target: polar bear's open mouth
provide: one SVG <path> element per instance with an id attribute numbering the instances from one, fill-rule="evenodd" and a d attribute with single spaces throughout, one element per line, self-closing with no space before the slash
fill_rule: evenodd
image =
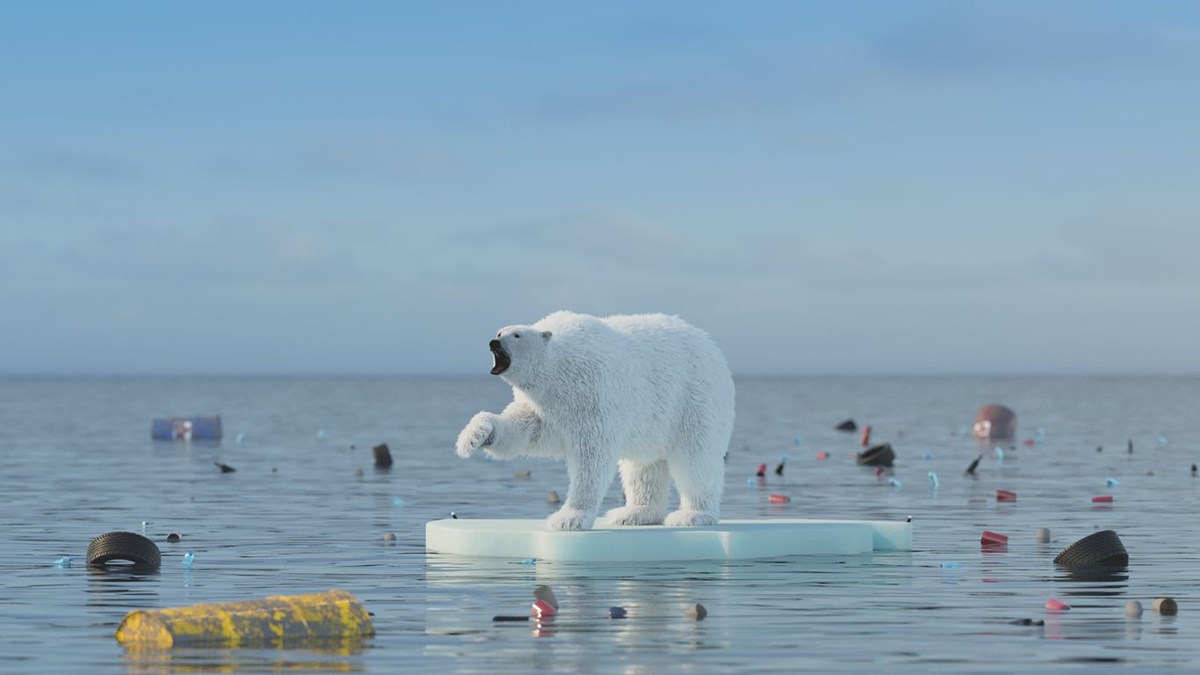
<path id="1" fill-rule="evenodd" d="M 490 372 L 494 375 L 499 375 L 508 369 L 511 364 L 511 358 L 500 344 L 498 340 L 493 340 L 488 344 L 494 356 L 494 366 Z"/>

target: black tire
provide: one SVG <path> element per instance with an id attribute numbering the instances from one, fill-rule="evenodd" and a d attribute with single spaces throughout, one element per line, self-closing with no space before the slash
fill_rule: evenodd
<path id="1" fill-rule="evenodd" d="M 875 466 L 892 467 L 895 459 L 895 453 L 892 447 L 887 442 L 870 448 L 859 456 L 857 461 L 859 465 L 868 466 Z"/>
<path id="2" fill-rule="evenodd" d="M 1059 553 L 1054 560 L 1055 564 L 1070 568 L 1097 567 L 1118 567 L 1128 565 L 1129 555 L 1115 531 L 1111 530 L 1102 530 L 1089 535 L 1075 542 Z"/>
<path id="3" fill-rule="evenodd" d="M 145 569 L 158 569 L 162 561 L 160 551 L 153 541 L 141 535 L 129 532 L 116 531 L 103 534 L 92 540 L 87 550 L 87 564 L 91 566 L 102 566 L 113 560 L 122 560 L 132 562 L 135 566 Z"/>
<path id="4" fill-rule="evenodd" d="M 853 419 L 847 419 L 836 426 L 837 431 L 849 432 L 853 432 L 857 430 L 857 425 Z"/>

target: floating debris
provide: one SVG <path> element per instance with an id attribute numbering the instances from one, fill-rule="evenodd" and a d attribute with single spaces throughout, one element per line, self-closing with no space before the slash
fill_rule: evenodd
<path id="1" fill-rule="evenodd" d="M 550 504 L 557 504 L 561 502 L 561 499 L 556 491 L 552 491 L 548 493 L 546 501 Z"/>
<path id="2" fill-rule="evenodd" d="M 1049 598 L 1045 604 L 1045 608 L 1050 611 L 1064 611 L 1072 609 L 1069 605 L 1055 598 Z"/>
<path id="3" fill-rule="evenodd" d="M 971 462 L 965 471 L 965 474 L 971 475 L 975 475 L 976 470 L 981 460 L 982 456 L 976 458 L 973 462 Z"/>
<path id="4" fill-rule="evenodd" d="M 393 505 L 398 506 L 402 506 L 406 503 L 404 499 L 399 497 L 395 497 L 392 501 Z"/>
<path id="5" fill-rule="evenodd" d="M 888 482 L 892 487 L 898 488 L 902 487 L 902 482 L 898 479 L 894 477 L 889 477 Z"/>
<path id="6" fill-rule="evenodd" d="M 891 445 L 887 443 L 884 443 L 873 447 L 862 453 L 857 460 L 857 464 L 865 466 L 878 466 L 891 467 L 894 463 L 896 455 Z"/>
<path id="7" fill-rule="evenodd" d="M 1070 568 L 1109 567 L 1122 567 L 1128 564 L 1129 556 L 1117 533 L 1112 530 L 1101 530 L 1093 533 L 1075 542 L 1060 552 L 1054 560 L 1055 564 Z"/>
<path id="8" fill-rule="evenodd" d="M 1098 495 L 1091 498 L 1092 503 L 1113 503 L 1113 496 L 1109 495 Z"/>
<path id="9" fill-rule="evenodd" d="M 1007 441 L 1016 438 L 1017 416 L 1013 411 L 1005 406 L 998 404 L 988 404 L 981 407 L 977 412 L 974 424 L 972 428 L 972 435 L 979 440 L 998 440 Z"/>
<path id="10" fill-rule="evenodd" d="M 857 430 L 857 426 L 856 422 L 852 419 L 848 419 L 835 426 L 836 430 L 846 432 L 853 432 Z"/>
<path id="11" fill-rule="evenodd" d="M 236 435 L 235 440 L 236 444 L 241 445 L 244 441 L 247 435 L 243 432 L 240 432 Z"/>
<path id="12" fill-rule="evenodd" d="M 1010 624 L 1014 625 L 1035 626 L 1044 626 L 1045 623 L 1044 620 L 1037 620 L 1029 618 L 1025 618 L 1023 619 L 1017 619 L 1010 622 Z"/>
<path id="13" fill-rule="evenodd" d="M 962 567 L 962 563 L 955 561 L 948 561 L 944 562 L 938 562 L 938 569 L 958 569 Z"/>
<path id="14" fill-rule="evenodd" d="M 364 476 L 364 472 L 362 468 L 356 468 L 354 474 L 356 478 L 361 478 Z"/>
<path id="15" fill-rule="evenodd" d="M 1017 493 L 1003 489 L 996 489 L 996 502 L 1017 502 Z"/>
<path id="16" fill-rule="evenodd" d="M 1176 601 L 1169 597 L 1162 597 L 1154 600 L 1152 604 L 1152 610 L 1162 615 L 1173 615 L 1177 614 L 1178 609 Z"/>
<path id="17" fill-rule="evenodd" d="M 538 600 L 533 603 L 531 610 L 531 614 L 539 619 L 544 618 L 551 617 L 557 614 L 557 609 L 551 606 L 547 603 L 541 600 Z"/>
<path id="18" fill-rule="evenodd" d="M 1143 606 L 1138 600 L 1131 600 L 1126 604 L 1125 611 L 1126 617 L 1135 618 L 1140 617 L 1143 613 Z"/>
<path id="19" fill-rule="evenodd" d="M 938 477 L 936 473 L 931 470 L 928 474 L 929 480 L 932 488 L 936 490 L 940 486 L 940 482 Z"/>
<path id="20" fill-rule="evenodd" d="M 787 503 L 791 501 L 790 497 L 786 495 L 778 494 L 769 494 L 769 503 Z"/>
<path id="21" fill-rule="evenodd" d="M 190 569 L 194 566 L 195 555 L 193 551 L 189 550 L 185 554 L 182 559 L 182 566 L 186 569 Z"/>
<path id="22" fill-rule="evenodd" d="M 824 460 L 829 457 L 829 453 L 826 451 L 820 451 L 816 453 L 816 460 Z"/>
<path id="23" fill-rule="evenodd" d="M 1159 445 L 1166 445 L 1168 442 L 1167 438 L 1163 436 L 1157 436 L 1157 441 Z"/>
<path id="24" fill-rule="evenodd" d="M 755 475 L 758 477 L 766 477 L 767 466 L 765 463 L 759 465 Z"/>
<path id="25" fill-rule="evenodd" d="M 519 471 L 515 471 L 513 475 L 515 479 L 523 480 L 527 480 L 531 478 L 531 470 L 523 470 Z"/>
<path id="26" fill-rule="evenodd" d="M 177 543 L 181 541 L 182 535 L 178 531 L 173 531 L 167 535 L 166 540 L 169 543 Z"/>
<path id="27" fill-rule="evenodd" d="M 1127 448 L 1128 450 L 1128 454 L 1133 454 L 1134 450 L 1134 446 L 1132 438 L 1131 438 L 1129 439 L 1128 440 Z"/>
<path id="28" fill-rule="evenodd" d="M 522 559 L 521 564 L 525 565 L 529 565 L 533 566 L 537 564 L 537 558 L 530 558 Z"/>
<path id="29" fill-rule="evenodd" d="M 493 622 L 529 622 L 530 616 L 498 615 L 493 617 Z"/>
<path id="30" fill-rule="evenodd" d="M 1006 545 L 1008 541 L 1008 536 L 1000 533 L 984 530 L 981 536 L 981 545 Z"/>
<path id="31" fill-rule="evenodd" d="M 222 473 L 231 473 L 237 470 L 233 467 L 228 465 L 220 462 L 214 462 L 215 465 L 220 468 Z"/>
<path id="32" fill-rule="evenodd" d="M 859 442 L 862 447 L 867 447 L 870 443 L 871 429 L 872 431 L 870 424 L 864 427 L 862 432 L 860 436 Z"/>
<path id="33" fill-rule="evenodd" d="M 994 446 L 994 453 L 995 457 L 998 462 L 1002 462 L 1004 460 L 1005 452 L 1003 448 L 999 446 Z"/>
<path id="34" fill-rule="evenodd" d="M 1038 528 L 1035 532 L 1035 538 L 1038 543 L 1048 543 L 1050 540 L 1050 530 L 1047 528 Z"/>
<path id="35" fill-rule="evenodd" d="M 390 468 L 393 464 L 393 460 L 388 445 L 385 443 L 373 446 L 374 463 L 377 468 Z"/>
<path id="36" fill-rule="evenodd" d="M 778 476 L 782 476 L 784 472 L 784 468 L 788 458 L 787 454 L 780 457 L 780 462 L 775 469 L 775 474 Z"/>
<path id="37" fill-rule="evenodd" d="M 389 543 L 395 542 L 397 538 L 395 533 L 389 531 L 384 534 L 384 542 Z"/>
<path id="38" fill-rule="evenodd" d="M 1105 480 L 1108 487 L 1114 487 L 1119 486 L 1119 481 L 1115 478 L 1111 477 L 1107 477 Z"/>
<path id="39" fill-rule="evenodd" d="M 54 561 L 53 566 L 57 568 L 68 568 L 72 567 L 73 562 L 73 558 L 70 556 L 64 556 Z"/>
<path id="40" fill-rule="evenodd" d="M 622 619 L 627 617 L 627 611 L 623 608 L 618 606 L 614 606 L 609 608 L 609 619 Z"/>
<path id="41" fill-rule="evenodd" d="M 697 603 L 688 608 L 685 613 L 685 617 L 700 621 L 706 617 L 708 613 L 706 608 L 701 604 Z"/>
<path id="42" fill-rule="evenodd" d="M 559 608 L 559 603 L 555 595 L 551 586 L 547 585 L 540 585 L 534 589 L 534 597 L 538 600 L 543 601 L 556 610 Z"/>
<path id="43" fill-rule="evenodd" d="M 326 434 L 326 430 L 324 429 L 319 429 L 316 433 L 316 437 L 317 439 L 321 439 L 325 438 Z"/>
<path id="44" fill-rule="evenodd" d="M 449 515 L 451 519 L 458 519 L 458 516 L 456 512 L 452 511 L 449 514 Z"/>

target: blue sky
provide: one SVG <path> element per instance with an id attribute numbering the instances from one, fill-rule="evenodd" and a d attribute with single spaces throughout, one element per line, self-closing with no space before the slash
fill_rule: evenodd
<path id="1" fill-rule="evenodd" d="M 712 332 L 739 373 L 1200 373 L 1200 6 L 1184 2 L 689 2 L 578 3 L 86 2 L 5 3 L 0 13 L 0 373 L 482 373 L 491 365 L 484 342 L 496 328 L 564 309 L 600 314 L 652 311 L 674 312 Z"/>

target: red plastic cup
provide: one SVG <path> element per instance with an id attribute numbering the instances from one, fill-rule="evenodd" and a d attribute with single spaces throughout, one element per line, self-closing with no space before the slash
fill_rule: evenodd
<path id="1" fill-rule="evenodd" d="M 1017 501 L 1017 493 L 1008 490 L 997 489 L 996 494 L 996 500 L 999 502 L 1013 502 Z"/>
<path id="2" fill-rule="evenodd" d="M 1051 598 L 1046 601 L 1045 606 L 1046 609 L 1052 611 L 1063 611 L 1072 609 L 1069 605 L 1055 598 Z"/>
<path id="3" fill-rule="evenodd" d="M 823 460 L 828 458 L 829 457 L 829 453 L 825 451 L 821 451 L 816 454 L 816 458 L 819 460 Z"/>
<path id="4" fill-rule="evenodd" d="M 769 494 L 769 503 L 787 503 L 791 501 L 789 496 L 785 495 L 777 494 Z"/>
<path id="5" fill-rule="evenodd" d="M 1092 497 L 1092 503 L 1113 503 L 1113 496 L 1109 495 L 1100 495 Z"/>
<path id="6" fill-rule="evenodd" d="M 1006 545 L 1008 541 L 1008 536 L 1003 534 L 985 530 L 982 534 L 981 539 L 981 544 L 986 545 Z"/>
<path id="7" fill-rule="evenodd" d="M 531 610 L 531 614 L 539 618 L 554 616 L 558 611 L 550 604 L 542 600 L 538 599 L 533 604 Z"/>
<path id="8" fill-rule="evenodd" d="M 759 465 L 755 476 L 761 477 L 765 477 L 767 468 L 767 465 L 764 463 Z"/>
<path id="9" fill-rule="evenodd" d="M 870 443 L 871 427 L 870 425 L 866 425 L 863 430 L 860 437 L 860 443 L 863 447 L 867 447 Z"/>

